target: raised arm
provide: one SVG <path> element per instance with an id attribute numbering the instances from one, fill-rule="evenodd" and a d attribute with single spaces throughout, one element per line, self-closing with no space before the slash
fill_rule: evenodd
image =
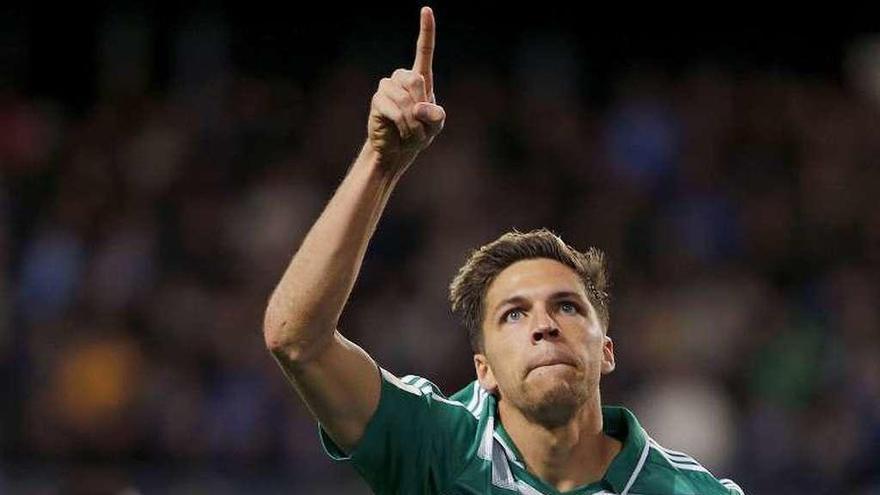
<path id="1" fill-rule="evenodd" d="M 350 294 L 372 234 L 396 183 L 418 154 L 428 146 L 443 127 L 446 112 L 434 101 L 432 69 L 435 29 L 433 13 L 429 7 L 421 9 L 420 30 L 413 70 L 397 69 L 390 78 L 382 79 L 371 102 L 366 141 L 343 181 L 293 257 L 270 299 L 265 313 L 264 334 L 266 345 L 312 413 L 339 446 L 348 450 L 356 445 L 379 402 L 380 381 L 375 364 L 367 353 L 341 335 L 336 328 L 342 310 Z"/>

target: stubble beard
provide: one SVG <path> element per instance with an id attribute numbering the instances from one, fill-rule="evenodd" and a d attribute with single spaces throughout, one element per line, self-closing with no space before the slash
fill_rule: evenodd
<path id="1" fill-rule="evenodd" d="M 522 413 L 529 421 L 540 425 L 548 429 L 554 429 L 568 424 L 578 413 L 590 397 L 590 384 L 580 375 L 577 380 L 573 377 L 566 379 L 559 377 L 544 377 L 540 380 L 552 380 L 552 383 L 541 386 L 537 383 L 523 382 L 521 399 L 518 407 Z"/>

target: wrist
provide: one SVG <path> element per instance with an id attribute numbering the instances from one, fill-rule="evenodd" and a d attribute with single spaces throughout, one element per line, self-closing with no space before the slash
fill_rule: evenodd
<path id="1" fill-rule="evenodd" d="M 370 175 L 384 181 L 395 183 L 410 165 L 415 157 L 406 157 L 399 155 L 394 155 L 384 154 L 375 149 L 368 138 L 365 142 L 357 158 L 356 164 L 369 169 Z"/>

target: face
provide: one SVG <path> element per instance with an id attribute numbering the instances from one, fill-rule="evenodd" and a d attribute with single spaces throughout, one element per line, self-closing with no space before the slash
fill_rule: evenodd
<path id="1" fill-rule="evenodd" d="M 514 407 L 531 420 L 549 426 L 558 426 L 567 423 L 586 401 L 597 396 L 600 376 L 614 370 L 613 345 L 598 320 L 595 310 L 589 302 L 583 282 L 574 270 L 555 260 L 539 258 L 519 261 L 504 269 L 490 285 L 484 302 L 483 337 L 483 352 L 474 356 L 477 374 L 482 386 L 498 395 L 500 407 Z"/>

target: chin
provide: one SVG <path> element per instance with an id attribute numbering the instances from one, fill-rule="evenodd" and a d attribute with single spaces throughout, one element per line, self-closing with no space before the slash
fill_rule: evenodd
<path id="1" fill-rule="evenodd" d="M 586 387 L 572 376 L 565 376 L 560 373 L 547 373 L 536 369 L 533 374 L 540 371 L 539 375 L 530 377 L 529 391 L 527 393 L 527 402 L 522 409 L 523 413 L 531 420 L 546 427 L 551 428 L 562 426 L 570 421 L 585 403 L 587 398 Z"/>

